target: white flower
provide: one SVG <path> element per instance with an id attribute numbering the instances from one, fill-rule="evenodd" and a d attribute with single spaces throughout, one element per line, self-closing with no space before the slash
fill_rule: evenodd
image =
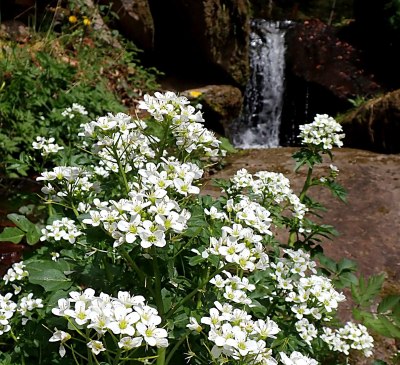
<path id="1" fill-rule="evenodd" d="M 93 353 L 96 355 L 103 351 L 106 351 L 106 349 L 103 344 L 102 342 L 95 340 L 91 340 L 91 341 L 87 343 L 87 347 L 91 349 L 92 353 Z"/>
<path id="2" fill-rule="evenodd" d="M 140 322 L 135 325 L 137 326 L 136 327 L 137 331 L 141 334 L 148 345 L 153 346 L 161 347 L 165 347 L 165 342 L 167 335 L 168 335 L 166 330 L 161 328 L 158 328 L 154 325 L 146 325 Z"/>
<path id="3" fill-rule="evenodd" d="M 281 357 L 281 362 L 285 365 L 318 365 L 317 361 L 304 355 L 296 351 L 293 351 L 289 358 L 285 353 L 281 352 L 279 353 Z"/>
<path id="4" fill-rule="evenodd" d="M 193 331 L 200 333 L 202 330 L 202 329 L 201 325 L 197 322 L 196 318 L 192 317 L 190 317 L 190 323 L 186 325 L 186 327 Z"/>
<path id="5" fill-rule="evenodd" d="M 139 347 L 141 346 L 143 339 L 142 337 L 133 337 L 125 336 L 127 337 L 122 337 L 118 343 L 118 347 L 126 351 L 128 351 L 134 348 Z"/>
<path id="6" fill-rule="evenodd" d="M 63 344 L 71 338 L 71 335 L 68 333 L 61 330 L 57 330 L 57 328 L 55 328 L 55 331 L 52 336 L 49 340 L 49 342 L 56 342 L 60 341 L 59 353 L 61 357 L 64 357 L 66 353 L 66 352 L 65 348 Z"/>
<path id="7" fill-rule="evenodd" d="M 115 334 L 125 334 L 129 336 L 134 336 L 135 332 L 134 324 L 140 320 L 140 315 L 136 312 L 132 312 L 132 309 L 126 307 L 121 305 L 116 305 L 113 312 L 114 316 L 114 320 L 109 323 L 108 328 Z"/>

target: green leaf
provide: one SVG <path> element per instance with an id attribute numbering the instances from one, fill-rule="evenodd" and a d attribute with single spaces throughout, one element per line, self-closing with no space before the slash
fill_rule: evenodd
<path id="1" fill-rule="evenodd" d="M 33 274 L 29 276 L 29 282 L 33 284 L 37 284 L 43 287 L 45 291 L 49 292 L 62 289 L 66 290 L 71 287 L 72 283 L 61 271 L 56 270 L 52 269 L 44 270 L 42 272 Z"/>
<path id="2" fill-rule="evenodd" d="M 360 305 L 364 307 L 368 306 L 373 298 L 375 298 L 379 293 L 382 287 L 383 283 L 385 279 L 384 273 L 379 275 L 371 276 L 366 283 L 366 279 L 361 276 L 357 285 L 352 285 L 351 289 L 354 300 Z"/>
<path id="3" fill-rule="evenodd" d="M 66 277 L 64 273 L 69 271 L 70 267 L 66 261 L 62 260 L 55 262 L 53 261 L 40 260 L 36 261 L 26 262 L 26 268 L 29 273 L 29 283 L 41 285 L 45 291 L 49 291 L 66 290 L 70 288 L 72 284 L 71 280 Z"/>
<path id="4" fill-rule="evenodd" d="M 349 287 L 352 285 L 357 285 L 358 281 L 358 278 L 352 272 L 348 271 L 339 274 L 339 278 L 335 281 L 336 286 L 339 288 L 344 288 Z"/>
<path id="5" fill-rule="evenodd" d="M 25 235 L 23 231 L 16 227 L 6 227 L 0 234 L 0 241 L 12 242 L 13 243 L 19 243 Z"/>
<path id="6" fill-rule="evenodd" d="M 34 226 L 34 224 L 28 220 L 25 216 L 18 214 L 13 213 L 7 215 L 8 219 L 9 219 L 19 228 L 23 231 L 26 232 L 32 227 L 30 226 Z"/>
<path id="7" fill-rule="evenodd" d="M 364 325 L 369 328 L 386 337 L 396 338 L 400 338 L 400 327 L 395 325 L 384 315 L 380 314 L 375 317 L 369 313 L 365 312 L 362 312 L 362 316 L 364 320 Z"/>
<path id="8" fill-rule="evenodd" d="M 382 300 L 379 304 L 377 311 L 379 313 L 385 313 L 392 310 L 394 308 L 400 303 L 400 295 L 389 295 L 382 299 Z"/>
<path id="9" fill-rule="evenodd" d="M 221 141 L 220 148 L 223 150 L 227 151 L 229 153 L 233 153 L 237 152 L 237 151 L 227 138 L 223 137 L 220 137 L 219 140 Z"/>
<path id="10" fill-rule="evenodd" d="M 189 265 L 191 266 L 195 266 L 205 261 L 205 260 L 201 255 L 197 255 L 192 257 L 189 259 Z"/>
<path id="11" fill-rule="evenodd" d="M 345 271 L 355 271 L 357 270 L 357 266 L 356 262 L 353 261 L 346 258 L 343 258 L 338 264 L 338 269 L 340 272 Z"/>
<path id="12" fill-rule="evenodd" d="M 32 224 L 32 226 L 30 227 L 26 233 L 26 236 L 27 242 L 29 245 L 33 245 L 39 242 L 41 236 L 41 232 L 40 228 L 36 225 Z"/>
<path id="13" fill-rule="evenodd" d="M 199 206 L 195 206 L 191 213 L 191 217 L 188 222 L 188 228 L 184 231 L 184 235 L 188 237 L 197 237 L 208 225 L 204 217 L 204 212 L 203 208 Z"/>

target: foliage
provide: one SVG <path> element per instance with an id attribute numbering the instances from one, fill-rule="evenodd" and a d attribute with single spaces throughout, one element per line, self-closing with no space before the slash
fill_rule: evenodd
<path id="1" fill-rule="evenodd" d="M 260 171 L 253 174 L 242 168 L 231 179 L 217 181 L 222 193 L 218 198 L 200 195 L 200 187 L 202 174 L 225 154 L 220 141 L 204 128 L 202 114 L 188 103 L 187 99 L 169 92 L 146 97 L 138 105 L 152 116 L 146 122 L 121 113 L 111 114 L 83 124 L 79 133 L 81 145 L 58 151 L 49 140 L 38 142 L 37 150 L 52 157 L 55 166 L 49 164 L 36 180 L 43 181 L 43 202 L 49 207 L 47 220 L 41 224 L 41 244 L 8 270 L 1 283 L 0 308 L 1 363 L 23 363 L 29 358 L 29 364 L 184 364 L 188 361 L 197 364 L 340 364 L 350 353 L 358 350 L 367 356 L 372 356 L 373 340 L 363 325 L 349 322 L 342 326 L 336 317 L 338 305 L 346 298 L 333 286 L 351 287 L 360 304 L 369 302 L 381 286 L 381 277 L 365 283 L 354 276 L 355 264 L 346 259 L 336 264 L 322 255 L 321 239 L 334 233 L 332 227 L 315 223 L 312 219 L 322 208 L 308 196 L 313 185 L 324 185 L 343 200 L 343 190 L 334 182 L 339 170 L 331 164 L 327 175 L 318 178 L 311 176 L 326 154 L 332 158 L 332 145 L 341 146 L 340 126 L 331 118 L 320 114 L 311 125 L 302 127 L 303 148 L 295 156 L 297 168 L 308 167 L 307 178 L 299 197 L 292 192 L 288 179 L 279 173 Z M 10 215 L 18 230 L 33 244 L 38 239 L 28 235 L 32 226 L 22 215 Z M 396 307 L 397 299 L 391 298 L 380 304 L 380 312 L 386 313 Z M 289 233 L 288 242 L 279 242 L 276 233 L 283 229 Z M 70 164 L 62 163 L 68 151 Z M 320 263 L 318 268 L 314 255 L 317 251 Z M 7 239 L 7 233 L 2 232 L 1 239 Z"/>
<path id="2" fill-rule="evenodd" d="M 71 10 L 57 10 L 50 19 L 46 16 L 41 23 L 41 27 L 35 32 L 32 28 L 30 37 L 21 44 L 13 41 L 1 41 L 2 49 L 0 56 L 0 152 L 0 175 L 6 174 L 11 177 L 27 174 L 29 164 L 28 157 L 32 150 L 32 140 L 33 136 L 54 137 L 63 147 L 76 143 L 80 120 L 79 115 L 66 118 L 61 114 L 74 103 L 84 105 L 90 118 L 105 114 L 108 110 L 124 111 L 133 106 L 143 90 L 147 91 L 154 90 L 157 86 L 155 79 L 157 74 L 154 69 L 145 69 L 138 61 L 138 49 L 132 44 L 120 39 L 114 34 L 112 40 L 120 45 L 120 48 L 111 47 L 105 42 L 101 30 L 92 28 L 89 15 L 71 1 L 70 6 L 75 5 Z M 72 16 L 61 16 L 68 11 L 72 11 L 77 22 L 71 22 Z"/>

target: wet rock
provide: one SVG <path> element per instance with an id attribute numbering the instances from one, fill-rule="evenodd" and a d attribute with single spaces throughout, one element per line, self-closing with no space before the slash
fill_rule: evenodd
<path id="1" fill-rule="evenodd" d="M 340 40 L 335 34 L 333 28 L 318 20 L 308 20 L 298 24 L 289 33 L 287 38 L 288 48 L 287 64 L 291 72 L 298 77 L 303 79 L 308 82 L 314 83 L 327 89 L 335 96 L 340 99 L 346 99 L 351 97 L 371 95 L 376 93 L 380 88 L 378 84 L 374 82 L 371 76 L 365 74 L 361 67 L 359 52 L 349 44 Z"/>
<path id="2" fill-rule="evenodd" d="M 385 95 L 377 97 L 363 104 L 345 115 L 340 121 L 346 134 L 346 138 L 345 143 L 350 146 L 385 153 L 400 153 L 400 90 L 396 90 Z"/>
<path id="3" fill-rule="evenodd" d="M 230 123 L 239 116 L 242 104 L 242 94 L 239 88 L 228 85 L 206 85 L 208 86 L 184 91 L 182 94 L 193 102 L 197 102 L 201 104 L 203 108 L 203 114 L 207 128 L 211 129 L 222 135 L 226 135 L 230 128 Z"/>

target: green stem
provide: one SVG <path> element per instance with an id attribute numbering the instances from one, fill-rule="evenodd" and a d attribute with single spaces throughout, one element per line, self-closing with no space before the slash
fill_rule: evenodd
<path id="1" fill-rule="evenodd" d="M 119 364 L 121 352 L 122 352 L 122 349 L 118 349 L 117 353 L 114 359 L 114 364 L 117 365 Z"/>
<path id="2" fill-rule="evenodd" d="M 227 269 L 228 265 L 225 265 L 225 266 L 219 269 L 209 276 L 204 280 L 194 289 L 187 295 L 182 299 L 166 313 L 165 318 L 166 319 L 170 318 L 178 309 L 197 294 L 211 279 L 223 271 Z"/>
<path id="3" fill-rule="evenodd" d="M 154 298 L 154 292 L 152 288 L 150 287 L 147 288 L 146 283 L 146 274 L 141 270 L 130 256 L 128 252 L 121 246 L 119 248 L 119 252 L 120 252 L 122 256 L 131 268 L 136 272 L 140 279 L 144 284 L 144 285 L 150 292 L 153 296 Z"/>
<path id="4" fill-rule="evenodd" d="M 161 288 L 161 276 L 158 263 L 156 249 L 153 245 L 153 261 L 154 285 L 154 293 L 155 297 L 154 298 L 160 315 L 163 319 L 164 313 L 164 307 L 162 299 Z"/>
<path id="5" fill-rule="evenodd" d="M 303 203 L 305 197 L 308 190 L 311 185 L 311 181 L 313 170 L 313 168 L 311 167 L 309 167 L 305 183 L 299 197 L 300 201 Z"/>
<path id="6" fill-rule="evenodd" d="M 111 283 L 112 282 L 113 276 L 109 268 L 109 267 L 106 256 L 107 255 L 103 255 L 102 260 L 104 265 L 104 269 L 106 276 L 107 280 Z"/>
<path id="7" fill-rule="evenodd" d="M 167 357 L 165 361 L 165 365 L 168 365 L 171 360 L 173 355 L 187 338 L 188 334 L 185 334 L 185 336 L 182 336 L 180 339 L 169 352 Z"/>
<path id="8" fill-rule="evenodd" d="M 166 364 L 165 360 L 166 354 L 166 348 L 158 348 L 157 351 L 157 358 L 156 365 L 164 365 Z"/>
<path id="9" fill-rule="evenodd" d="M 302 204 L 309 188 L 312 184 L 312 178 L 313 168 L 309 166 L 306 179 L 301 192 L 299 196 L 300 201 Z M 288 241 L 288 246 L 293 247 L 295 242 L 296 242 L 297 231 L 293 229 L 290 233 Z"/>
<path id="10" fill-rule="evenodd" d="M 167 121 L 166 121 L 163 132 L 163 135 L 161 139 L 162 143 L 156 157 L 156 163 L 159 163 L 160 161 L 166 146 L 168 138 L 168 134 L 170 127 L 171 121 L 169 120 Z"/>

